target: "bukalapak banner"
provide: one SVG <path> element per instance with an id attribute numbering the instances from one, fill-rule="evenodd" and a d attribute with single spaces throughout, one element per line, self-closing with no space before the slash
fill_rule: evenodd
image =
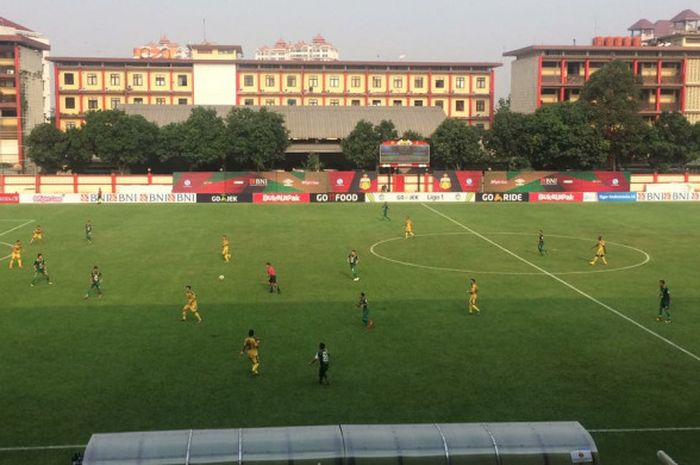
<path id="1" fill-rule="evenodd" d="M 589 171 L 585 172 L 525 171 L 510 171 L 506 172 L 486 172 L 484 176 L 483 191 L 488 192 L 630 192 L 630 174 L 626 172 Z"/>

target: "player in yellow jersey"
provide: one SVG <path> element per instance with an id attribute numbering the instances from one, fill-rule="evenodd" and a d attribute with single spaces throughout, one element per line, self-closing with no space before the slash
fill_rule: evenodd
<path id="1" fill-rule="evenodd" d="M 606 244 L 602 237 L 603 236 L 599 236 L 596 244 L 592 248 L 596 248 L 596 255 L 589 264 L 594 266 L 598 260 L 598 259 L 602 260 L 603 264 L 607 265 L 608 263 L 606 259 Z"/>
<path id="2" fill-rule="evenodd" d="M 251 371 L 253 375 L 259 375 L 259 364 L 260 366 L 259 358 L 258 349 L 260 342 L 259 338 L 255 337 L 254 329 L 250 329 L 248 333 L 248 337 L 244 339 L 243 347 L 240 353 L 240 356 L 243 356 L 244 352 L 247 353 L 248 357 L 252 364 Z"/>
<path id="3" fill-rule="evenodd" d="M 415 235 L 413 231 L 413 223 L 412 219 L 408 216 L 406 216 L 405 221 L 404 232 L 405 230 L 405 239 L 409 238 L 410 237 L 414 237 Z"/>
<path id="4" fill-rule="evenodd" d="M 478 287 L 475 279 L 471 277 L 470 281 L 469 296 L 469 302 L 468 306 L 469 314 L 479 314 L 480 310 L 476 304 L 478 297 Z"/>
<path id="5" fill-rule="evenodd" d="M 225 262 L 229 262 L 231 258 L 230 249 L 230 242 L 227 236 L 223 234 L 222 239 L 222 255 Z"/>
<path id="6" fill-rule="evenodd" d="M 18 268 L 21 269 L 23 268 L 23 264 L 21 256 L 22 248 L 22 244 L 20 240 L 17 240 L 12 247 L 11 257 L 10 259 L 8 269 L 12 269 L 15 262 L 18 264 Z"/>
<path id="7" fill-rule="evenodd" d="M 30 244 L 44 240 L 43 239 L 43 229 L 38 225 L 33 229 L 32 233 L 32 237 L 30 241 Z"/>
<path id="8" fill-rule="evenodd" d="M 196 296 L 190 285 L 184 287 L 185 289 L 186 303 L 182 310 L 181 321 L 186 321 L 187 317 L 187 312 L 192 312 L 196 319 L 197 323 L 201 323 L 202 319 L 198 311 L 198 307 L 197 300 Z"/>

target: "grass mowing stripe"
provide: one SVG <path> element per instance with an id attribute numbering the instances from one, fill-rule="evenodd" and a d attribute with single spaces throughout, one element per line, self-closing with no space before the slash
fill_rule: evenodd
<path id="1" fill-rule="evenodd" d="M 682 347 L 670 340 L 653 331 L 629 317 L 576 287 L 568 282 L 551 273 L 539 266 L 522 257 L 494 241 L 443 213 L 423 203 L 420 205 L 455 224 L 506 253 L 546 275 L 593 302 L 599 305 L 613 313 L 673 347 L 700 362 L 700 356 Z"/>

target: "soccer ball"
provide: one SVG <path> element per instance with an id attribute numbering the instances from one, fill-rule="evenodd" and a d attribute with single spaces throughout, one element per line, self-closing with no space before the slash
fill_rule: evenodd
<path id="1" fill-rule="evenodd" d="M 225 275 L 219 275 L 218 279 L 221 281 L 223 281 L 225 277 L 223 276 Z"/>

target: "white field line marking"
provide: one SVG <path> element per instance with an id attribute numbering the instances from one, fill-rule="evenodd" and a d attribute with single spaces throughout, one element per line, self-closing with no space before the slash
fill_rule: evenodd
<path id="1" fill-rule="evenodd" d="M 474 235 L 483 240 L 496 247 L 520 261 L 530 266 L 586 298 L 595 303 L 653 336 L 700 362 L 700 356 L 682 347 L 668 339 L 653 331 L 629 317 L 576 287 L 568 282 L 537 265 L 511 251 L 485 236 L 452 218 L 433 208 L 423 203 L 424 207 L 453 223 L 470 232 Z"/>
<path id="2" fill-rule="evenodd" d="M 630 433 L 653 432 L 672 432 L 695 431 L 700 431 L 700 427 L 662 427 L 658 428 L 630 428 L 608 429 L 587 429 L 588 432 L 593 433 Z"/>
<path id="3" fill-rule="evenodd" d="M 0 448 L 0 452 L 26 451 L 50 450 L 73 449 L 85 449 L 87 445 L 54 445 L 52 446 L 38 446 L 16 447 L 6 447 Z"/>
<path id="4" fill-rule="evenodd" d="M 0 233 L 0 236 L 4 236 L 4 235 L 14 231 L 23 227 L 35 221 L 35 220 L 31 219 L 33 220 L 28 220 L 22 224 L 4 232 Z M 3 257 L 0 257 L 0 260 L 4 260 L 10 257 L 12 255 L 10 254 L 7 255 Z M 11 246 L 11 244 L 3 243 L 5 242 L 0 242 L 0 244 L 3 244 Z M 12 220 L 8 220 L 6 221 L 10 221 Z"/>
<path id="5" fill-rule="evenodd" d="M 403 261 L 388 257 L 377 252 L 376 248 L 386 243 L 396 241 L 403 240 L 403 237 L 397 236 L 377 242 L 370 247 L 370 253 L 383 260 L 402 265 L 411 267 L 427 269 L 435 271 L 442 271 L 466 274 L 473 273 L 496 275 L 529 276 L 543 276 L 541 272 L 490 271 L 473 270 L 444 267 L 439 267 Z M 631 265 L 614 268 L 605 268 L 596 270 L 580 271 L 565 271 L 551 273 L 555 275 L 588 274 L 607 273 L 628 270 L 643 266 L 649 262 L 651 258 L 649 254 L 642 250 L 635 247 L 623 244 L 615 243 L 608 241 L 607 244 L 614 245 L 632 250 L 637 252 L 645 257 L 642 261 Z M 434 233 L 418 234 L 414 237 L 446 236 L 455 235 L 466 235 L 470 232 L 445 232 L 443 233 Z M 555 235 L 547 235 L 547 237 L 576 240 L 589 242 L 591 240 L 571 236 Z M 489 232 L 490 235 L 514 235 L 521 236 L 525 235 L 532 236 L 528 233 L 508 232 Z"/>

